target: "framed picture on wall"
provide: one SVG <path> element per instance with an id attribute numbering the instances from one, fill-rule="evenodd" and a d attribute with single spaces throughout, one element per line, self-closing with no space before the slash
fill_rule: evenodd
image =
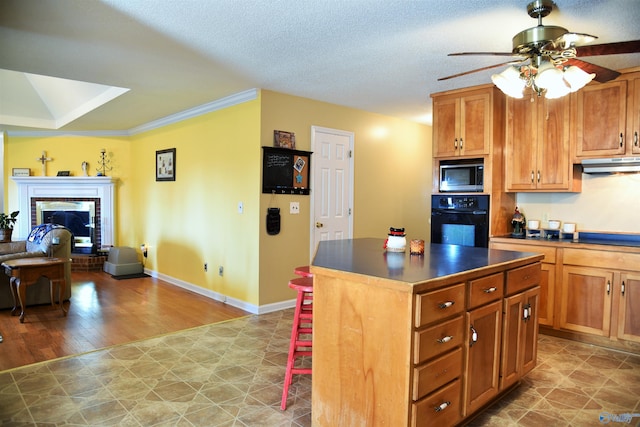
<path id="1" fill-rule="evenodd" d="M 296 148 L 295 141 L 295 133 L 277 130 L 274 130 L 274 147 L 283 148 L 294 149 Z"/>
<path id="2" fill-rule="evenodd" d="M 13 168 L 12 171 L 12 175 L 18 177 L 30 176 L 30 168 Z"/>
<path id="3" fill-rule="evenodd" d="M 156 151 L 156 181 L 175 181 L 176 171 L 176 151 L 175 147 L 170 149 L 160 150 Z"/>

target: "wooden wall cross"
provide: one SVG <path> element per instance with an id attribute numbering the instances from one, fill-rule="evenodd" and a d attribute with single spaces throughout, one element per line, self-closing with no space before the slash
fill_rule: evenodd
<path id="1" fill-rule="evenodd" d="M 46 176 L 46 162 L 48 161 L 52 161 L 53 159 L 49 157 L 46 156 L 46 151 L 42 151 L 42 155 L 41 157 L 36 159 L 36 160 L 41 162 L 42 164 L 42 176 Z"/>

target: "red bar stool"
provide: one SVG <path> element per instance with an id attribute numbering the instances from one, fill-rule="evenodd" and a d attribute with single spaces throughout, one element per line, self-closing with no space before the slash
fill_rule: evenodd
<path id="1" fill-rule="evenodd" d="M 310 272 L 310 269 L 308 265 L 304 265 L 306 266 L 301 266 L 294 268 L 294 274 L 295 274 L 302 277 L 313 277 L 313 273 Z"/>
<path id="2" fill-rule="evenodd" d="M 285 411 L 289 388 L 294 374 L 311 374 L 311 368 L 295 367 L 295 362 L 297 358 L 312 355 L 312 342 L 311 338 L 312 330 L 312 315 L 313 307 L 312 303 L 313 291 L 313 277 L 302 277 L 289 280 L 288 286 L 297 292 L 296 304 L 286 369 L 282 399 L 281 404 L 281 409 Z"/>

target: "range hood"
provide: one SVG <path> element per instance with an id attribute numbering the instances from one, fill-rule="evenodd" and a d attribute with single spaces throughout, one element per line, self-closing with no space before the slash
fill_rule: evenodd
<path id="1" fill-rule="evenodd" d="M 640 157 L 627 157 L 625 158 L 613 158 L 591 159 L 586 159 L 582 160 L 583 172 L 588 174 L 609 173 L 635 173 L 640 172 Z"/>

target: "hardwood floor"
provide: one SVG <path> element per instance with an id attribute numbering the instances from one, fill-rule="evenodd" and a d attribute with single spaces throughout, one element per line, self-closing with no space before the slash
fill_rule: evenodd
<path id="1" fill-rule="evenodd" d="M 43 361 L 143 339 L 167 333 L 244 316 L 251 314 L 242 310 L 191 292 L 150 277 L 122 280 L 113 279 L 109 274 L 102 272 L 72 272 L 72 296 L 70 302 L 65 302 L 69 313 L 63 318 L 60 310 L 49 305 L 31 306 L 26 309 L 25 322 L 21 324 L 18 318 L 10 315 L 11 309 L 0 310 L 0 332 L 4 339 L 0 346 L 0 371 Z"/>

